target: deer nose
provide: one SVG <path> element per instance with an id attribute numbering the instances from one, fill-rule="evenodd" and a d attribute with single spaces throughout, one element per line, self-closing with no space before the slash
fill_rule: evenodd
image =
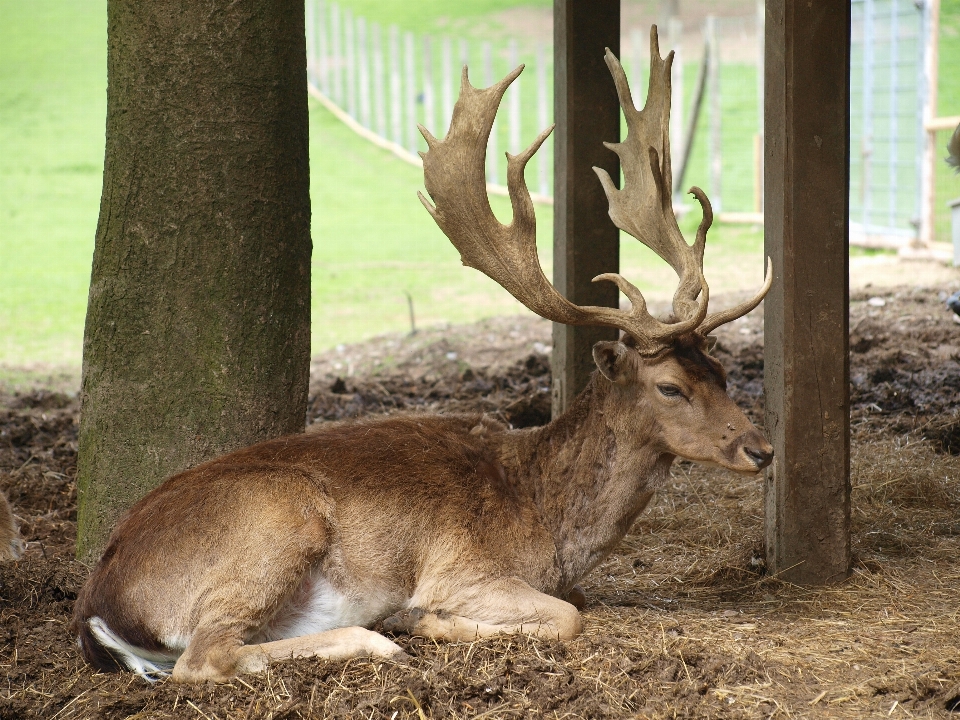
<path id="1" fill-rule="evenodd" d="M 772 447 L 762 448 L 746 446 L 744 449 L 745 454 L 756 464 L 758 470 L 765 468 L 771 463 L 774 454 Z"/>

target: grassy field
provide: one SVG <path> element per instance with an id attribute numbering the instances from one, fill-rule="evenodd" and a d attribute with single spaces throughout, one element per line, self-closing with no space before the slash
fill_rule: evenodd
<path id="1" fill-rule="evenodd" d="M 0 233 L 0 364 L 78 364 L 94 234 L 98 215 L 102 173 L 106 78 L 106 7 L 103 0 L 77 0 L 68 4 L 49 0 L 28 3 L 0 0 Z"/>
<path id="2" fill-rule="evenodd" d="M 106 75 L 105 0 L 35 0 L 28 4 L 0 0 L 0 191 L 0 367 L 9 376 L 13 367 L 48 366 L 79 369 L 90 261 L 98 213 L 102 165 Z M 420 171 L 357 138 L 318 105 L 311 102 L 311 158 L 314 252 L 313 331 L 316 350 L 386 332 L 409 330 L 408 297 L 412 300 L 418 326 L 446 322 L 464 322 L 496 314 L 522 312 L 518 304 L 484 276 L 461 266 L 456 252 L 437 230 L 415 196 L 422 183 Z M 428 0 L 416 4 L 367 0 L 346 0 L 352 11 L 416 30 L 440 30 L 452 19 L 479 28 L 494 12 L 519 4 L 513 0 L 469 0 L 460 4 Z M 715 293 L 760 283 L 762 234 L 755 228 L 726 226 L 712 231 L 706 266 Z M 672 274 L 629 237 L 622 246 L 621 270 L 654 298 L 667 298 L 672 290 Z M 944 36 L 941 51 L 942 68 L 960 64 L 960 0 L 943 0 Z M 941 73 L 940 114 L 960 113 L 960 89 L 947 68 Z M 552 217 L 549 206 L 539 209 L 539 248 L 549 275 Z M 960 183 L 944 171 L 940 186 L 945 199 L 960 194 Z M 695 210 L 682 223 L 691 232 L 700 217 Z M 507 219 L 507 203 L 497 198 L 494 210 Z M 705 150 L 701 142 L 694 150 L 694 168 Z M 524 128 L 524 143 L 533 138 L 533 125 Z M 548 0 L 536 0 L 528 5 L 549 6 Z"/>
<path id="3" fill-rule="evenodd" d="M 941 0 L 941 30 L 939 50 L 938 115 L 942 117 L 951 116 L 960 116 L 960 76 L 955 69 L 960 67 L 960 0 Z M 960 198 L 960 176 L 954 172 L 944 163 L 938 162 L 936 166 L 936 191 L 935 204 L 936 216 L 935 229 L 937 240 L 949 243 L 951 236 L 951 226 L 950 213 L 947 202 Z M 950 131 L 938 132 L 938 158 L 947 156 L 946 147 L 951 135 Z"/>

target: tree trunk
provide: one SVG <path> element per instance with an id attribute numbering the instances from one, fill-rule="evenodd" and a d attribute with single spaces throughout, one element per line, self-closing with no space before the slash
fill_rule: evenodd
<path id="1" fill-rule="evenodd" d="M 200 0 L 188 3 L 158 0 L 146 3 L 108 0 L 108 101 L 104 179 L 85 330 L 78 471 L 78 557 L 95 559 L 121 513 L 168 476 L 233 449 L 304 428 L 309 366 L 310 216 L 304 8 L 302 0 Z"/>

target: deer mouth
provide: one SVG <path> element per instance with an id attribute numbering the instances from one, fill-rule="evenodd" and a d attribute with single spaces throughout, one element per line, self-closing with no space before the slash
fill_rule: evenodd
<path id="1" fill-rule="evenodd" d="M 760 471 L 771 464 L 774 454 L 772 446 L 766 445 L 762 447 L 754 446 L 744 446 L 743 452 L 755 465 L 756 471 Z"/>

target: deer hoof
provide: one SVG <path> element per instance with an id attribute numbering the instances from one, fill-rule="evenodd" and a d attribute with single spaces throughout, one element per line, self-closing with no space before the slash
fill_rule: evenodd
<path id="1" fill-rule="evenodd" d="M 394 634 L 411 634 L 423 618 L 430 613 L 420 608 L 414 608 L 402 611 L 390 616 L 383 620 L 382 626 L 384 632 L 388 632 Z"/>
<path id="2" fill-rule="evenodd" d="M 578 610 L 582 610 L 585 606 L 586 602 L 585 594 L 581 586 L 575 585 L 567 594 L 566 600 Z"/>

